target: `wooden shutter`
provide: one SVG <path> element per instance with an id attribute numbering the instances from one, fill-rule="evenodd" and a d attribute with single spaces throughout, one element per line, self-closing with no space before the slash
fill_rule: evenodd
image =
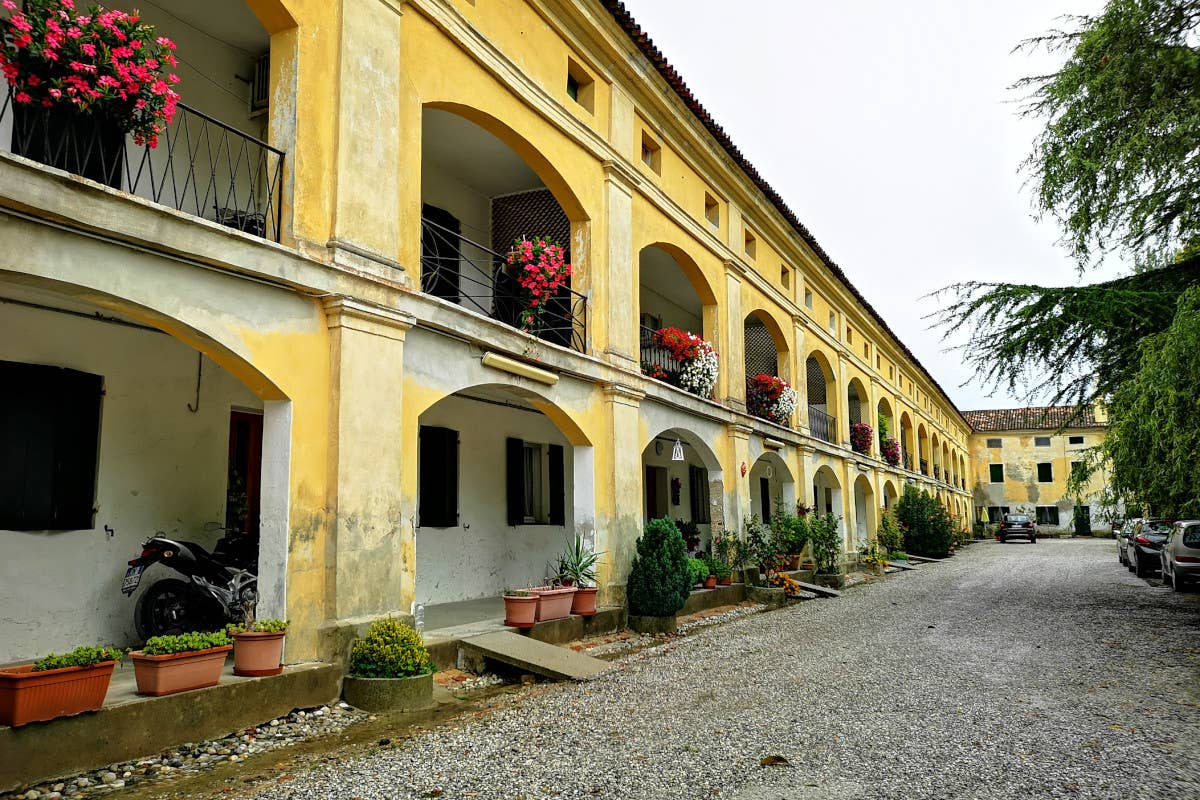
<path id="1" fill-rule="evenodd" d="M 506 476 L 507 520 L 508 524 L 514 526 L 524 524 L 524 444 L 523 440 L 511 437 L 506 439 Z"/>
<path id="2" fill-rule="evenodd" d="M 565 525 L 565 485 L 564 448 L 560 445 L 550 444 L 548 448 L 549 510 L 549 523 L 553 525 Z"/>
<path id="3" fill-rule="evenodd" d="M 709 496 L 709 482 L 707 469 L 701 467 L 689 466 L 689 493 L 691 516 L 691 520 L 698 524 L 707 524 L 711 522 Z"/>
<path id="4" fill-rule="evenodd" d="M 422 425 L 419 434 L 419 495 L 418 526 L 423 527 L 452 527 L 458 525 L 458 432 L 452 429 Z"/>
<path id="5" fill-rule="evenodd" d="M 100 406 L 103 390 L 102 376 L 51 366 L 0 361 L 0 435 L 0 528 L 15 530 L 79 530 L 92 529 L 98 461 Z"/>

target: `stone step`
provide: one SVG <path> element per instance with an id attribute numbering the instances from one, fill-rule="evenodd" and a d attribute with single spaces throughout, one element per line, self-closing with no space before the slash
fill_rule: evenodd
<path id="1" fill-rule="evenodd" d="M 902 561 L 887 561 L 888 566 L 901 570 L 906 570 L 911 571 L 917 569 L 917 567 Z"/>
<path id="2" fill-rule="evenodd" d="M 842 593 L 838 590 L 810 583 L 797 581 L 798 585 L 804 590 L 818 595 L 818 596 L 834 598 L 840 597 Z"/>
<path id="3" fill-rule="evenodd" d="M 914 561 L 920 563 L 939 563 L 948 559 L 943 559 L 919 556 L 909 554 L 908 558 L 910 561 Z"/>
<path id="4" fill-rule="evenodd" d="M 556 680 L 587 680 L 613 668 L 611 663 L 564 648 L 552 645 L 509 631 L 499 631 L 461 640 L 461 646 L 490 659 Z"/>

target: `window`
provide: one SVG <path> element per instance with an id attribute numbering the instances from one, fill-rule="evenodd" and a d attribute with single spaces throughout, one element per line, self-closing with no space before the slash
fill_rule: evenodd
<path id="1" fill-rule="evenodd" d="M 1084 468 L 1083 462 L 1076 461 L 1072 461 L 1070 467 L 1071 465 L 1071 472 L 1072 478 Z"/>
<path id="2" fill-rule="evenodd" d="M 640 160 L 656 174 L 661 174 L 661 146 L 646 131 L 642 131 Z"/>
<path id="3" fill-rule="evenodd" d="M 1068 443 L 1071 445 L 1082 445 L 1085 443 L 1084 436 L 1080 435 L 1074 435 L 1068 437 Z"/>
<path id="4" fill-rule="evenodd" d="M 895 372 L 894 367 L 895 366 L 889 365 L 888 370 L 888 379 L 893 381 Z"/>
<path id="5" fill-rule="evenodd" d="M 1057 506 L 1038 506 L 1036 509 L 1036 520 L 1037 524 L 1056 525 L 1060 525 L 1059 514 L 1059 510 Z"/>
<path id="6" fill-rule="evenodd" d="M 428 426 L 421 426 L 419 430 L 419 447 L 418 460 L 419 482 L 418 527 L 453 527 L 458 525 L 458 452 L 459 442 L 458 431 L 447 428 Z"/>
<path id="7" fill-rule="evenodd" d="M 509 525 L 540 524 L 565 525 L 565 494 L 564 449 L 561 445 L 532 443 L 515 438 L 507 438 L 506 446 L 507 521 Z"/>
<path id="8" fill-rule="evenodd" d="M 791 272 L 787 265 L 783 264 L 780 269 L 780 280 L 781 286 L 785 289 L 791 289 Z"/>
<path id="9" fill-rule="evenodd" d="M 881 358 L 877 352 L 875 359 L 875 367 L 877 371 L 881 368 Z"/>
<path id="10" fill-rule="evenodd" d="M 53 366 L 0 361 L 0 447 L 0 529 L 23 531 L 92 529 L 98 459 L 100 413 L 103 390 L 103 376 Z"/>
<path id="11" fill-rule="evenodd" d="M 805 290 L 804 295 L 804 302 L 805 306 L 811 310 L 814 305 L 813 294 L 811 290 Z"/>
<path id="12" fill-rule="evenodd" d="M 709 479 L 707 469 L 701 467 L 689 466 L 689 495 L 691 515 L 691 521 L 700 524 L 707 524 L 711 523 L 710 508 Z"/>
<path id="13" fill-rule="evenodd" d="M 846 340 L 848 344 L 853 344 L 853 329 L 847 325 L 846 332 Z"/>
<path id="14" fill-rule="evenodd" d="M 1049 447 L 1051 444 L 1051 437 L 1035 437 L 1034 443 L 1036 447 Z"/>
<path id="15" fill-rule="evenodd" d="M 1038 482 L 1043 483 L 1053 482 L 1053 472 L 1052 463 L 1047 462 L 1037 463 L 1037 478 Z"/>
<path id="16" fill-rule="evenodd" d="M 869 361 L 870 357 L 870 347 L 869 343 L 863 343 L 863 354 L 864 360 Z"/>
<path id="17" fill-rule="evenodd" d="M 568 57 L 567 74 L 567 93 L 569 97 L 590 113 L 594 113 L 595 93 L 595 85 L 594 80 L 586 69 L 572 58 Z"/>
<path id="18" fill-rule="evenodd" d="M 836 334 L 837 328 L 836 313 L 830 310 L 828 317 L 828 328 L 831 334 Z"/>
<path id="19" fill-rule="evenodd" d="M 1003 464 L 990 464 L 989 467 L 990 483 L 1004 483 L 1004 473 Z"/>
<path id="20" fill-rule="evenodd" d="M 705 192 L 704 213 L 706 219 L 712 227 L 718 228 L 720 224 L 720 206 L 718 201 L 711 193 Z"/>
<path id="21" fill-rule="evenodd" d="M 1002 439 L 998 438 L 988 438 L 986 441 L 986 446 L 989 448 L 1002 448 Z"/>
<path id="22" fill-rule="evenodd" d="M 1003 506 L 992 506 L 987 508 L 988 514 L 988 521 L 994 523 L 1001 522 L 1004 515 L 1009 513 L 1010 508 Z"/>
<path id="23" fill-rule="evenodd" d="M 755 235 L 749 228 L 744 229 L 744 252 L 747 257 L 753 260 L 756 256 L 757 242 Z"/>

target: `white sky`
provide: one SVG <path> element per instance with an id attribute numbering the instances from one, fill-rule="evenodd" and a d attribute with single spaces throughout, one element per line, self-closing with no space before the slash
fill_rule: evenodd
<path id="1" fill-rule="evenodd" d="M 1011 50 L 1023 39 L 1048 31 L 1062 14 L 1099 12 L 1101 0 L 859 0 L 853 3 L 824 0 L 625 0 L 627 8 L 684 78 L 695 95 L 961 409 L 1015 406 L 1020 401 L 999 393 L 991 397 L 922 317 L 937 307 L 925 294 L 954 282 L 974 279 L 1066 285 L 1080 282 L 1073 261 L 1057 243 L 1059 232 L 1054 220 L 1033 221 L 1031 194 L 1017 170 L 1040 126 L 1017 117 L 1019 94 L 1008 89 L 1020 77 L 1053 69 L 1054 59 Z"/>

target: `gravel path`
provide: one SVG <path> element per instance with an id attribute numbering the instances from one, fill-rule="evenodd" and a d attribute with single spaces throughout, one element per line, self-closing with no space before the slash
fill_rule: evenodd
<path id="1" fill-rule="evenodd" d="M 1200 594 L 1179 595 L 1136 579 L 1117 564 L 1114 542 L 1102 540 L 1043 540 L 1037 545 L 980 543 L 950 560 L 851 590 L 840 599 L 809 602 L 740 620 L 630 657 L 614 672 L 588 684 L 551 686 L 491 715 L 412 739 L 401 746 L 299 775 L 256 796 L 262 800 L 422 798 L 725 798 L 772 800 L 776 798 L 1200 798 L 1200 692 L 1198 688 Z M 791 766 L 760 766 L 760 758 L 782 755 Z"/>

